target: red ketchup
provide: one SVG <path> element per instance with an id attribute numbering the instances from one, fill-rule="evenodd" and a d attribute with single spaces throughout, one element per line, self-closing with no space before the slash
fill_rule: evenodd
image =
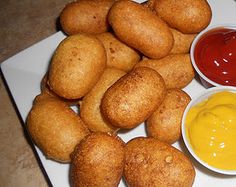
<path id="1" fill-rule="evenodd" d="M 225 85 L 236 86 L 236 30 L 228 28 L 219 28 L 210 31 L 204 34 L 198 42 L 195 47 L 194 58 L 195 62 L 199 69 L 206 77 L 215 82 L 219 84 Z"/>

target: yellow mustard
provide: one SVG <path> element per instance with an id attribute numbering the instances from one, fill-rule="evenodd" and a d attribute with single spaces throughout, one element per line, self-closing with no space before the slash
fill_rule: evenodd
<path id="1" fill-rule="evenodd" d="M 203 101 L 197 105 L 192 107 L 187 114 L 186 119 L 186 132 L 187 138 L 190 143 L 195 154 L 204 161 L 210 165 L 216 168 L 228 170 L 236 170 L 236 93 L 226 91 L 222 91 L 214 94 L 206 100 Z"/>

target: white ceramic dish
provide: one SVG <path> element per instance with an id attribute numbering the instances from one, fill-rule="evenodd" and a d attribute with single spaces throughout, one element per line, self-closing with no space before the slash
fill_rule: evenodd
<path id="1" fill-rule="evenodd" d="M 211 25 L 209 26 L 198 34 L 195 38 L 191 46 L 190 52 L 190 56 L 191 58 L 192 64 L 194 68 L 198 74 L 200 78 L 201 82 L 204 86 L 204 87 L 208 88 L 214 86 L 222 86 L 222 85 L 213 81 L 206 76 L 201 72 L 196 63 L 194 57 L 195 47 L 200 39 L 207 33 L 218 28 L 227 28 L 236 30 L 236 25 L 234 24 L 221 24 L 219 25 Z"/>
<path id="2" fill-rule="evenodd" d="M 47 69 L 49 62 L 54 51 L 61 40 L 66 37 L 61 32 L 57 33 L 10 58 L 1 64 L 2 71 L 12 96 L 23 121 L 25 121 L 27 115 L 32 105 L 32 102 L 35 96 L 40 93 L 40 82 Z M 40 150 L 36 146 L 36 150 L 43 168 L 44 168 L 53 186 L 58 187 L 69 187 L 68 173 L 69 165 L 67 164 L 62 164 L 46 159 Z M 196 170 L 196 178 L 193 186 L 196 187 L 208 186 L 221 187 L 223 186 L 228 187 L 236 187 L 236 178 L 218 175 L 204 168 L 193 159 Z M 222 1 L 224 0 L 209 0 L 213 12 L 213 16 L 211 24 L 236 24 L 236 2 L 233 0 Z M 205 89 L 196 78 L 184 89 L 192 98 L 197 95 Z M 128 133 L 120 134 L 120 137 L 125 141 L 127 141 L 134 137 L 141 136 L 146 136 L 143 124 Z M 188 153 L 182 141 L 181 141 L 174 144 L 174 146 L 183 151 L 191 158 L 192 158 Z M 124 187 L 125 183 L 121 180 L 120 187 Z"/>
<path id="3" fill-rule="evenodd" d="M 236 170 L 226 170 L 220 169 L 213 167 L 205 162 L 199 158 L 197 154 L 196 155 L 194 151 L 192 148 L 191 144 L 188 140 L 186 134 L 186 122 L 185 124 L 186 117 L 190 109 L 197 104 L 208 98 L 212 95 L 218 92 L 227 91 L 233 92 L 236 93 L 236 87 L 230 86 L 216 86 L 218 87 L 213 87 L 205 90 L 199 95 L 192 99 L 191 101 L 186 108 L 183 115 L 182 122 L 182 128 L 181 128 L 183 140 L 188 150 L 193 156 L 197 161 L 207 168 L 215 172 L 227 175 L 235 175 L 236 178 Z"/>

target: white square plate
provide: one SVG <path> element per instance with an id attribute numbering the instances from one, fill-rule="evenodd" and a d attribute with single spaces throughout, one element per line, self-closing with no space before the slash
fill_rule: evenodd
<path id="1" fill-rule="evenodd" d="M 25 121 L 28 113 L 32 106 L 32 102 L 36 95 L 40 94 L 40 82 L 46 71 L 53 53 L 60 41 L 64 39 L 65 35 L 60 31 L 25 50 L 10 58 L 1 64 L 1 68 L 4 76 L 22 119 Z M 197 163 L 192 159 L 196 169 L 196 178 L 193 186 L 196 187 L 210 186 L 219 187 L 225 186 L 226 187 L 236 187 L 236 176 L 225 176 L 216 174 L 207 170 Z M 232 0 L 208 0 L 211 6 L 213 12 L 213 16 L 210 25 L 221 24 L 236 24 L 236 1 Z M 53 186 L 60 187 L 69 187 L 68 173 L 69 165 L 67 164 L 60 164 L 51 160 L 47 160 L 39 149 L 35 147 L 41 162 Z M 195 78 L 184 90 L 192 97 L 197 95 L 205 89 Z M 141 125 L 129 132 L 124 134 L 120 134 L 120 137 L 125 141 L 127 141 L 134 137 L 141 136 L 146 136 L 144 129 L 144 125 Z M 181 141 L 174 144 L 175 147 L 187 153 L 184 146 Z M 122 180 L 119 186 L 121 187 L 126 186 Z M 143 0 L 139 0 L 140 3 Z"/>

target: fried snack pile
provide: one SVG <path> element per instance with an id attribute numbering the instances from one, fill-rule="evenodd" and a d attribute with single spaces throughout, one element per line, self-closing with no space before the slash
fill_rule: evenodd
<path id="1" fill-rule="evenodd" d="M 189 158 L 171 145 L 181 137 L 181 121 L 184 110 L 191 99 L 189 95 L 182 90 L 194 79 L 194 72 L 191 62 L 189 52 L 191 44 L 196 35 L 210 24 L 212 14 L 211 9 L 206 0 L 150 0 L 143 5 L 129 0 L 79 0 L 66 4 L 60 15 L 60 24 L 67 37 L 57 46 L 41 84 L 41 93 L 36 97 L 27 118 L 27 127 L 33 141 L 41 150 L 47 158 L 64 163 L 70 163 L 71 167 L 69 177 L 72 185 L 76 187 L 83 186 L 118 186 L 123 175 L 127 186 L 192 186 L 195 176 L 195 170 Z M 119 131 L 124 130 L 128 133 L 134 128 L 142 124 L 146 127 L 147 137 L 134 137 L 126 144 L 119 136 Z"/>

